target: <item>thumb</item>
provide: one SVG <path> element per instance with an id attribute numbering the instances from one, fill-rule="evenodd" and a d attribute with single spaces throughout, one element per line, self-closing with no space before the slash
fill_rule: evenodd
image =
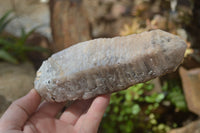
<path id="1" fill-rule="evenodd" d="M 40 95 L 37 93 L 35 89 L 32 89 L 27 95 L 13 102 L 9 107 L 0 120 L 0 128 L 9 129 L 9 130 L 12 129 L 21 130 L 22 127 L 30 116 L 35 112 L 37 108 L 40 103 L 41 99 Z"/>

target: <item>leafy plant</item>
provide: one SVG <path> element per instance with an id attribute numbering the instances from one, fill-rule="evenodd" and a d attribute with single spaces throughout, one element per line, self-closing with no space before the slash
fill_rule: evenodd
<path id="1" fill-rule="evenodd" d="M 162 88 L 167 94 L 166 100 L 170 101 L 176 108 L 176 110 L 186 111 L 187 110 L 187 106 L 184 95 L 182 91 L 181 87 L 178 83 L 178 81 L 172 81 L 168 80 L 170 81 L 166 81 L 163 86 Z"/>
<path id="2" fill-rule="evenodd" d="M 176 109 L 182 111 L 187 110 L 187 107 L 181 87 L 176 83 L 178 82 L 172 83 L 170 80 L 164 83 L 161 93 L 152 93 L 154 86 L 151 82 L 137 84 L 137 85 L 133 86 L 126 90 L 112 94 L 110 104 L 105 113 L 101 126 L 103 131 L 105 130 L 106 133 L 115 133 L 119 132 L 128 133 L 138 132 L 151 133 L 166 133 L 172 128 L 177 126 L 176 122 L 171 122 L 167 124 L 159 120 L 161 114 L 155 112 L 162 107 L 164 102 L 168 101 L 171 105 L 175 105 Z"/>
<path id="3" fill-rule="evenodd" d="M 122 132 L 126 133 L 133 132 L 139 132 L 142 128 L 142 131 L 148 132 L 152 132 L 152 128 L 157 126 L 161 123 L 159 123 L 154 119 L 150 119 L 150 114 L 157 109 L 165 97 L 165 93 L 154 93 L 147 95 L 146 93 L 151 91 L 154 87 L 154 85 L 149 82 L 145 83 L 141 83 L 131 87 L 127 90 L 112 94 L 110 104 L 107 110 L 103 119 L 102 126 L 102 128 L 106 130 L 107 133 L 111 133 Z M 158 129 L 156 128 L 155 130 L 159 130 L 159 127 Z"/>
<path id="4" fill-rule="evenodd" d="M 32 46 L 26 43 L 27 40 L 32 34 L 39 26 L 34 28 L 28 32 L 26 33 L 24 28 L 21 29 L 21 36 L 18 38 L 13 37 L 9 36 L 5 36 L 1 35 L 1 34 L 7 25 L 11 22 L 13 18 L 8 19 L 9 15 L 10 15 L 11 11 L 9 11 L 6 13 L 0 19 L 0 59 L 10 62 L 15 64 L 21 62 L 19 61 L 24 61 L 28 60 L 27 57 L 27 53 L 31 51 L 46 52 L 48 52 L 48 50 L 44 48 L 36 46 Z"/>
<path id="5" fill-rule="evenodd" d="M 0 59 L 3 59 L 4 60 L 15 64 L 19 62 L 6 51 L 1 49 L 0 50 Z"/>
<path id="6" fill-rule="evenodd" d="M 5 28 L 11 21 L 12 19 L 13 21 L 13 17 L 12 17 L 8 19 L 9 15 L 13 12 L 11 11 L 9 11 L 5 13 L 0 19 L 0 35 L 2 33 Z"/>

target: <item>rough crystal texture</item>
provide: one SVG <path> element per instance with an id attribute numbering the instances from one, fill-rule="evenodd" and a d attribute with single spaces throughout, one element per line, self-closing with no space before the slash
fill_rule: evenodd
<path id="1" fill-rule="evenodd" d="M 160 30 L 152 30 L 154 31 L 144 32 L 140 34 L 135 34 L 124 37 L 117 37 L 109 39 L 97 39 L 80 43 L 59 52 L 51 56 L 48 60 L 44 61 L 37 73 L 37 76 L 35 80 L 35 88 L 43 98 L 49 101 L 53 101 L 60 102 L 69 100 L 84 99 L 88 99 L 98 95 L 105 94 L 125 89 L 134 84 L 144 82 L 156 77 L 175 70 L 182 61 L 183 59 L 186 48 L 186 43 L 177 36 L 171 34 Z"/>

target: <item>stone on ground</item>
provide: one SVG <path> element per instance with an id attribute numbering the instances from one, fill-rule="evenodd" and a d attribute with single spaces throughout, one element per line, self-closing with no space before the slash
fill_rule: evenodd
<path id="1" fill-rule="evenodd" d="M 200 68 L 193 69 L 189 70 L 187 70 L 182 67 L 181 67 L 179 72 L 180 72 L 181 77 L 184 91 L 188 107 L 190 111 L 200 116 L 200 83 L 199 85 L 200 81 Z"/>

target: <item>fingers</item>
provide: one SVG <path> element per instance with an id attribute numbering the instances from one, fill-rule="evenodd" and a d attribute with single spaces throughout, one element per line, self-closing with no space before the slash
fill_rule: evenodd
<path id="1" fill-rule="evenodd" d="M 27 120 L 35 111 L 40 103 L 41 99 L 40 95 L 37 93 L 35 89 L 32 89 L 27 95 L 13 102 L 4 114 L 0 120 L 0 126 L 2 126 L 7 129 L 21 129 L 21 128 Z"/>
<path id="2" fill-rule="evenodd" d="M 42 115 L 40 114 L 45 115 L 43 114 L 50 116 L 51 117 L 55 117 L 61 110 L 64 106 L 65 105 L 64 101 L 63 103 L 55 103 L 57 102 L 53 103 L 52 103 L 44 101 L 39 107 L 39 108 L 37 112 L 38 115 Z"/>
<path id="3" fill-rule="evenodd" d="M 79 128 L 82 132 L 87 133 L 93 133 L 97 132 L 98 128 L 102 118 L 107 106 L 108 106 L 110 99 L 110 95 L 106 95 L 102 96 L 99 96 L 96 98 L 95 99 L 92 103 L 87 113 L 84 117 L 83 119 L 78 120 L 76 124 L 76 128 Z M 81 126 L 81 130 L 80 128 Z"/>
<path id="4" fill-rule="evenodd" d="M 68 108 L 64 111 L 60 118 L 60 120 L 64 121 L 69 124 L 74 125 L 81 115 L 86 112 L 91 104 L 93 99 L 88 99 L 90 100 L 82 100 L 76 101 Z"/>

